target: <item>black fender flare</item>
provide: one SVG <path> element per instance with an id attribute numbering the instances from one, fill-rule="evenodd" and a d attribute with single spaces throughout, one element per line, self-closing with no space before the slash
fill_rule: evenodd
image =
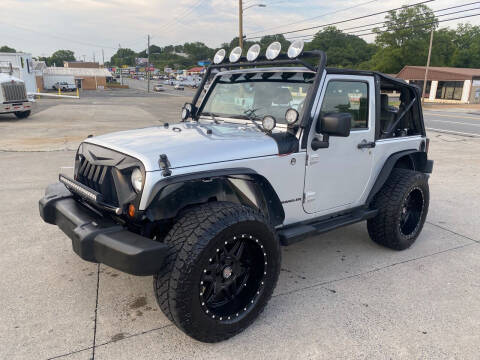
<path id="1" fill-rule="evenodd" d="M 270 220 L 274 226 L 282 224 L 285 218 L 285 215 L 282 203 L 273 187 L 266 178 L 252 169 L 248 168 L 224 168 L 226 169 L 211 170 L 166 177 L 155 184 L 147 199 L 145 210 L 147 210 L 161 192 L 166 186 L 174 184 L 207 179 L 218 178 L 240 175 L 248 175 L 252 177 L 257 185 L 258 185 L 264 196 Z"/>
<path id="2" fill-rule="evenodd" d="M 411 168 L 413 170 L 427 173 L 431 173 L 433 165 L 433 161 L 427 159 L 427 153 L 416 149 L 409 149 L 392 154 L 386 161 L 375 182 L 368 196 L 365 205 L 369 206 L 375 196 L 383 186 L 387 180 L 396 164 L 402 159 L 405 159 L 409 164 L 407 168 Z"/>

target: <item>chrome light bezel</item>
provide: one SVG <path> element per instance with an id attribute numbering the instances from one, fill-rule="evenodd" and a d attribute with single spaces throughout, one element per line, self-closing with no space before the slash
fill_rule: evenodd
<path id="1" fill-rule="evenodd" d="M 144 180 L 142 172 L 139 168 L 135 168 L 132 172 L 131 176 L 130 180 L 131 179 L 132 188 L 138 193 L 142 191 L 143 187 Z"/>

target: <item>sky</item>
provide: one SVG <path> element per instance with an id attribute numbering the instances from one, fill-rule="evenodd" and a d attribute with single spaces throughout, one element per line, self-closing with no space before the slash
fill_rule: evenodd
<path id="1" fill-rule="evenodd" d="M 200 41 L 211 47 L 217 47 L 238 35 L 238 0 L 69 0 L 0 0 L 0 46 L 5 45 L 38 56 L 48 56 L 58 49 L 73 50 L 77 59 L 102 61 L 102 48 L 106 62 L 116 52 L 119 46 L 139 51 L 146 48 L 147 34 L 151 34 L 151 43 L 160 46 Z M 417 3 L 423 0 L 294 0 L 244 0 L 244 33 L 247 37 L 271 34 L 334 22 L 392 9 L 404 5 Z M 474 2 L 473 0 L 433 0 L 426 5 L 435 10 Z M 376 16 L 337 25 L 340 29 L 383 21 L 385 13 Z M 443 13 L 468 9 L 472 10 L 465 13 L 440 17 L 444 19 L 470 14 L 480 14 L 480 0 L 474 4 L 462 8 L 445 11 Z M 480 16 L 440 23 L 441 27 L 455 27 L 458 22 L 480 25 Z M 313 34 L 315 29 L 289 35 L 294 36 Z M 374 40 L 372 34 L 363 38 L 370 42 Z M 257 7 L 262 3 L 267 7 Z"/>

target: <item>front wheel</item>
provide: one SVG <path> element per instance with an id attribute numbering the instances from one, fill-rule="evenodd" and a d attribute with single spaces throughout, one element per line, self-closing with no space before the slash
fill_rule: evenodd
<path id="1" fill-rule="evenodd" d="M 379 209 L 377 216 L 367 221 L 367 226 L 369 234 L 372 240 L 384 246 L 397 250 L 402 250 L 408 248 L 415 242 L 423 227 L 428 212 L 429 202 L 429 195 L 428 176 L 420 172 L 404 169 L 394 169 L 384 185 L 375 198 L 373 203 L 373 207 Z"/>
<path id="2" fill-rule="evenodd" d="M 272 294 L 279 275 L 281 258 L 280 245 L 273 229 L 259 211 L 248 207 L 231 203 L 220 202 L 201 205 L 186 212 L 180 217 L 167 236 L 165 242 L 170 246 L 166 266 L 162 272 L 154 276 L 154 289 L 158 304 L 167 317 L 189 336 L 204 342 L 218 342 L 232 337 L 250 325 L 263 310 Z"/>

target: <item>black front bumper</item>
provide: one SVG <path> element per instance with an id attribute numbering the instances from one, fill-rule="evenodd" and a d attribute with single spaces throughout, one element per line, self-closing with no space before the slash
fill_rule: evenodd
<path id="1" fill-rule="evenodd" d="M 40 215 L 45 222 L 57 225 L 72 241 L 73 250 L 84 260 L 101 263 L 124 272 L 135 275 L 152 275 L 159 272 L 164 262 L 168 247 L 163 243 L 158 242 L 129 231 L 108 217 L 103 217 L 76 200 L 71 192 L 60 182 L 47 187 L 45 195 L 39 202 Z"/>

